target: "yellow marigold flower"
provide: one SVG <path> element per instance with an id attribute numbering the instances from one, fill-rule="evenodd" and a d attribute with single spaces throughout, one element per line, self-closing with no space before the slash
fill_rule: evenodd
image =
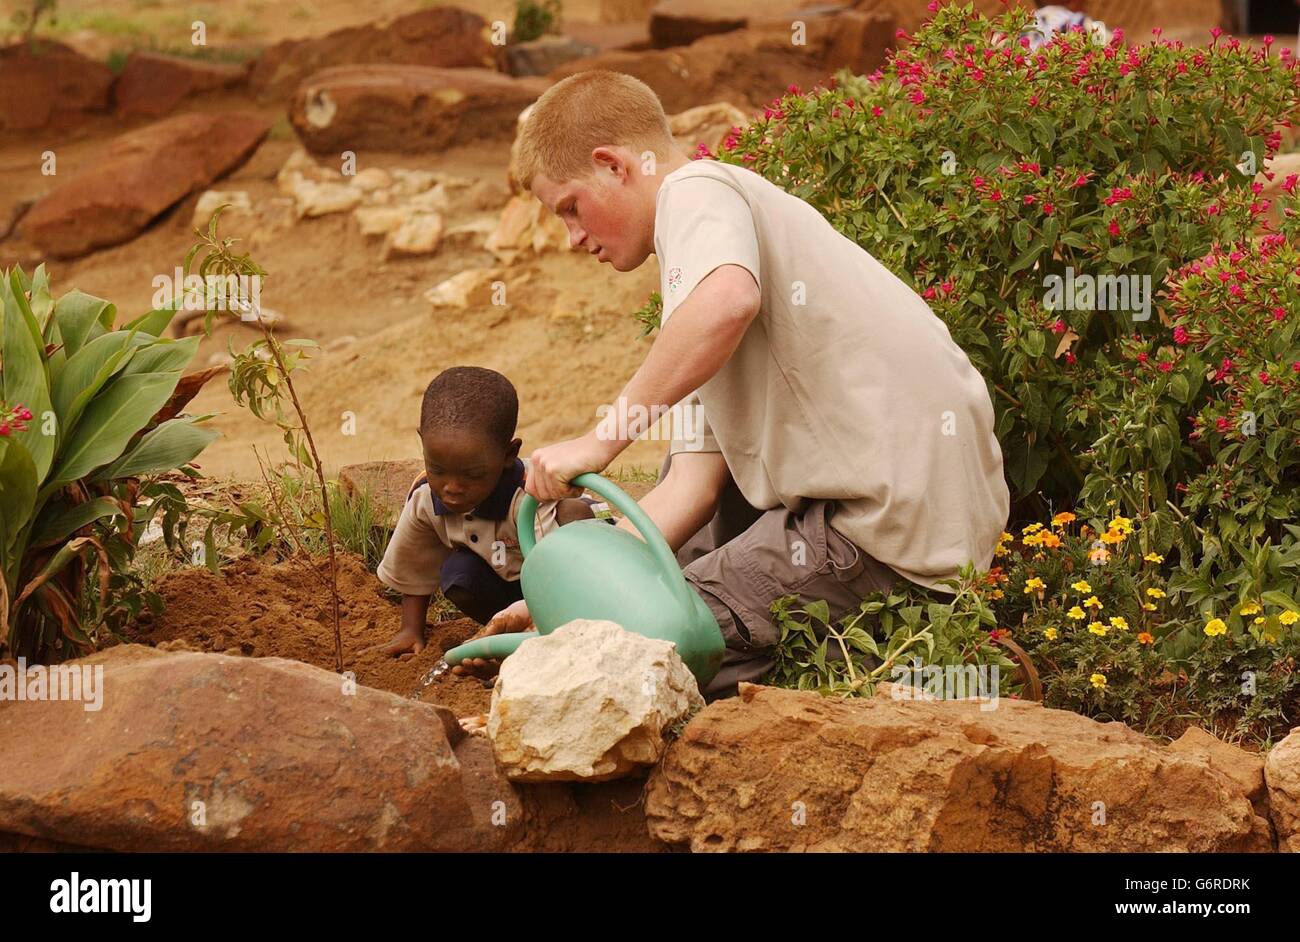
<path id="1" fill-rule="evenodd" d="M 1129 535 L 1132 531 L 1132 522 L 1130 518 L 1126 518 L 1122 516 L 1116 516 L 1108 524 L 1109 529 L 1114 530 L 1125 536 Z"/>
<path id="2" fill-rule="evenodd" d="M 1144 631 L 1137 634 L 1137 641 L 1141 644 L 1150 645 L 1154 643 L 1154 636 L 1148 632 Z"/>
<path id="3" fill-rule="evenodd" d="M 1100 622 L 1094 621 L 1089 624 L 1088 628 L 1089 632 L 1099 636 L 1105 636 L 1108 632 L 1108 628 Z"/>
<path id="4" fill-rule="evenodd" d="M 1154 587 L 1146 589 L 1147 595 L 1153 598 L 1162 598 L 1166 597 L 1166 592 L 1159 588 Z"/>
<path id="5" fill-rule="evenodd" d="M 1048 640 L 1056 640 L 1058 636 L 1058 630 L 1054 627 L 1050 627 L 1043 630 L 1044 637 Z"/>
<path id="6" fill-rule="evenodd" d="M 1031 534 L 1043 529 L 1043 524 L 1035 522 L 1028 525 L 1022 529 L 1022 534 Z"/>
<path id="7" fill-rule="evenodd" d="M 1216 618 L 1208 622 L 1204 629 L 1204 633 L 1208 636 L 1212 637 L 1222 635 L 1226 633 L 1227 627 L 1225 623 L 1222 619 Z"/>
<path id="8" fill-rule="evenodd" d="M 1249 602 L 1242 605 L 1239 609 L 1239 614 L 1246 616 L 1257 614 L 1261 610 L 1259 605 L 1255 602 Z"/>
<path id="9" fill-rule="evenodd" d="M 1156 611 L 1157 607 L 1154 603 L 1148 602 L 1144 602 L 1142 605 L 1142 609 L 1145 611 Z"/>
<path id="10" fill-rule="evenodd" d="M 1278 639 L 1278 635 L 1268 632 L 1263 632 L 1262 634 L 1263 640 L 1267 643 L 1275 643 Z"/>
<path id="11" fill-rule="evenodd" d="M 1014 536 L 1010 533 L 1004 530 L 999 537 L 999 543 L 1006 543 L 1014 541 Z"/>
<path id="12" fill-rule="evenodd" d="M 995 589 L 989 593 L 989 597 L 995 600 L 1004 598 L 1005 594 L 1002 589 Z"/>
<path id="13" fill-rule="evenodd" d="M 1023 545 L 1028 546 L 1039 546 L 1042 542 L 1043 533 L 1035 533 L 1026 535 L 1022 540 Z"/>
<path id="14" fill-rule="evenodd" d="M 1102 602 L 1094 595 L 1082 602 L 1085 607 L 1092 608 L 1099 611 L 1104 607 Z"/>
<path id="15" fill-rule="evenodd" d="M 1058 528 L 1076 520 L 1076 515 L 1070 512 L 1061 512 L 1052 517 L 1051 525 Z"/>
<path id="16" fill-rule="evenodd" d="M 1101 534 L 1099 538 L 1103 543 L 1116 544 L 1123 542 L 1127 535 L 1114 529 L 1108 529 L 1105 533 Z"/>
<path id="17" fill-rule="evenodd" d="M 1077 605 L 1071 607 L 1067 613 L 1067 616 L 1076 620 L 1080 620 L 1087 617 L 1083 609 Z"/>
<path id="18" fill-rule="evenodd" d="M 995 548 L 994 555 L 996 557 L 1001 557 L 1009 555 L 1009 551 L 1003 546 L 1000 544 Z"/>
<path id="19" fill-rule="evenodd" d="M 1091 586 L 1087 581 L 1081 580 L 1072 584 L 1070 587 L 1081 593 L 1090 593 L 1093 591 Z"/>
<path id="20" fill-rule="evenodd" d="M 1042 579 L 1035 577 L 1027 580 L 1025 584 L 1024 591 L 1027 594 L 1039 589 L 1045 588 L 1045 584 Z"/>
<path id="21" fill-rule="evenodd" d="M 1129 630 L 1129 625 L 1126 620 L 1126 619 L 1121 616 L 1114 616 L 1109 619 L 1110 625 L 1118 629 L 1125 630 Z"/>
<path id="22" fill-rule="evenodd" d="M 1260 625 L 1264 624 L 1267 620 L 1264 616 L 1259 616 L 1254 619 L 1253 624 Z"/>
<path id="23" fill-rule="evenodd" d="M 1107 681 L 1105 675 L 1098 673 L 1093 673 L 1090 678 L 1090 683 L 1095 689 L 1102 690 L 1106 689 Z"/>
<path id="24" fill-rule="evenodd" d="M 1049 548 L 1059 548 L 1062 544 L 1061 539 L 1055 534 L 1045 531 L 1039 535 L 1040 537 L 1039 544 Z"/>
<path id="25" fill-rule="evenodd" d="M 1146 561 L 1154 563 L 1160 563 L 1164 561 L 1164 557 L 1162 555 L 1154 553 L 1147 553 L 1143 558 Z"/>
<path id="26" fill-rule="evenodd" d="M 1300 620 L 1300 614 L 1292 610 L 1289 610 L 1282 613 L 1279 617 L 1279 621 L 1284 625 L 1290 626 Z"/>

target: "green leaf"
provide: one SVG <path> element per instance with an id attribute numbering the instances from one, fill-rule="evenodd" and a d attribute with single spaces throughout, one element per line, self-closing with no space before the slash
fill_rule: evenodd
<path id="1" fill-rule="evenodd" d="M 177 312 L 183 308 L 185 300 L 183 293 L 167 304 L 136 318 L 125 325 L 126 329 L 137 329 L 142 333 L 161 338 Z"/>
<path id="2" fill-rule="evenodd" d="M 140 476 L 175 469 L 193 460 L 219 434 L 215 430 L 197 427 L 193 418 L 168 420 L 146 434 L 134 448 L 105 470 L 96 475 L 97 479 L 115 479 Z"/>
<path id="3" fill-rule="evenodd" d="M 53 387 L 52 405 L 60 427 L 59 432 L 64 443 L 74 431 L 85 408 L 119 369 L 125 365 L 139 347 L 150 342 L 153 338 L 117 331 L 96 338 L 88 343 L 66 362 Z"/>
<path id="4" fill-rule="evenodd" d="M 162 373 L 183 371 L 197 352 L 201 340 L 199 336 L 188 337 L 181 340 L 157 339 L 145 335 L 145 339 L 154 341 L 142 347 L 123 371 L 123 375 L 138 373 Z"/>
<path id="5" fill-rule="evenodd" d="M 3 392 L 0 396 L 10 407 L 20 404 L 31 411 L 34 417 L 25 431 L 12 433 L 12 438 L 23 443 L 35 467 L 38 480 L 45 476 L 53 460 L 56 442 L 56 436 L 42 434 L 43 416 L 50 408 L 49 378 L 44 356 L 44 338 L 22 293 L 21 283 L 16 269 L 6 281 L 4 293 L 4 310 L 3 331 L 0 335 L 0 362 L 3 366 Z"/>
<path id="6" fill-rule="evenodd" d="M 0 508 L 4 509 L 0 516 L 0 563 L 0 579 L 4 579 L 3 572 L 10 568 L 9 552 L 16 536 L 28 522 L 34 509 L 39 482 L 33 460 L 24 445 L 12 437 L 0 439 Z"/>
<path id="7" fill-rule="evenodd" d="M 105 517 L 122 514 L 122 508 L 118 501 L 111 497 L 100 497 L 93 500 L 69 507 L 64 507 L 56 512 L 50 512 L 48 507 L 42 514 L 36 527 L 34 526 L 29 543 L 33 546 L 39 546 L 56 543 L 70 536 L 75 532 L 90 523 Z"/>
<path id="8" fill-rule="evenodd" d="M 106 330 L 111 330 L 116 314 L 116 306 L 104 300 L 74 289 L 59 299 L 54 308 L 54 314 L 64 346 L 64 350 L 68 357 L 75 355 L 86 342 L 93 326 L 98 323 Z"/>
<path id="9" fill-rule="evenodd" d="M 179 380 L 179 373 L 147 373 L 120 377 L 114 381 L 85 408 L 81 425 L 65 444 L 59 465 L 47 488 L 58 486 L 77 479 L 117 459 L 130 441 L 158 411 L 174 390 Z"/>

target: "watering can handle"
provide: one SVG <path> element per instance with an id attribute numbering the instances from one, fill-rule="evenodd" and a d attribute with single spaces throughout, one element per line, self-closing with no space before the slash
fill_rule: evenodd
<path id="1" fill-rule="evenodd" d="M 695 601 L 672 551 L 661 532 L 634 500 L 613 482 L 596 473 L 584 473 L 574 478 L 570 484 L 591 490 L 602 497 L 626 516 L 642 535 L 656 561 L 667 576 L 676 598 L 687 612 L 694 610 Z M 521 551 L 525 558 L 535 546 L 535 518 L 537 503 L 536 498 L 526 494 L 520 504 L 517 521 L 518 538 Z"/>

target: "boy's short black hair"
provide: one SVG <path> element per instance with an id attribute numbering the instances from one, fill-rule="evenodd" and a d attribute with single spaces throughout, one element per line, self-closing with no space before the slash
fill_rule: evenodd
<path id="1" fill-rule="evenodd" d="M 487 368 L 463 366 L 445 369 L 428 386 L 423 397 L 419 429 L 422 435 L 436 428 L 474 429 L 505 446 L 514 438 L 518 415 L 518 396 L 513 384 L 503 375 Z"/>

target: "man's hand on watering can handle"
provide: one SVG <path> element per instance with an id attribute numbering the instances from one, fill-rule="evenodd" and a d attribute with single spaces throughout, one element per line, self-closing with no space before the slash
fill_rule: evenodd
<path id="1" fill-rule="evenodd" d="M 525 491 L 540 501 L 558 500 L 581 495 L 582 489 L 568 484 L 581 473 L 602 471 L 621 449 L 618 442 L 603 440 L 593 432 L 580 438 L 551 445 L 535 450 L 530 457 L 530 464 L 525 486 Z"/>
<path id="2" fill-rule="evenodd" d="M 536 630 L 530 615 L 525 601 L 519 600 L 498 613 L 472 638 L 478 638 L 490 635 Z M 452 668 L 452 673 L 462 676 L 490 677 L 496 674 L 500 665 L 500 660 L 496 659 L 474 658 L 466 660 Z"/>

